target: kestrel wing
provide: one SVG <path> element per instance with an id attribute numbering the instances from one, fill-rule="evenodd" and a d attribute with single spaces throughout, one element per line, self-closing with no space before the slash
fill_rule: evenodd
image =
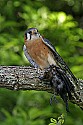
<path id="1" fill-rule="evenodd" d="M 53 52 L 55 59 L 56 60 L 57 60 L 59 66 L 64 70 L 66 70 L 66 72 L 68 72 L 71 76 L 73 79 L 73 80 L 77 82 L 77 79 L 76 78 L 71 71 L 67 65 L 62 58 L 58 53 L 51 43 L 48 39 L 42 38 L 42 40 Z"/>

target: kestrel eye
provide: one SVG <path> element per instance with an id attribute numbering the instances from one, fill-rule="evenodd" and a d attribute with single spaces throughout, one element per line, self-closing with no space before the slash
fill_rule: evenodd
<path id="1" fill-rule="evenodd" d="M 37 34 L 37 32 L 34 32 L 34 34 Z"/>
<path id="2" fill-rule="evenodd" d="M 31 34 L 33 32 L 30 31 L 27 33 Z"/>

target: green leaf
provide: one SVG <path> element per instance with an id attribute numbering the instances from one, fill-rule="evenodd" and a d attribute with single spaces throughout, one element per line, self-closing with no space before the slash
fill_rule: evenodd
<path id="1" fill-rule="evenodd" d="M 52 118 L 51 117 L 50 121 L 56 124 L 57 123 L 56 119 Z"/>

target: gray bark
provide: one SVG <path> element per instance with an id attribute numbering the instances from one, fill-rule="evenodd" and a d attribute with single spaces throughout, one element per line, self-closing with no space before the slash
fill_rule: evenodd
<path id="1" fill-rule="evenodd" d="M 19 66 L 0 66 L 0 88 L 5 88 L 13 90 L 31 90 L 46 91 L 52 93 L 53 93 L 53 88 L 51 87 L 49 82 L 41 81 L 39 78 L 39 76 L 42 76 L 44 72 L 45 71 L 40 71 L 40 73 L 37 72 L 37 69 L 31 67 Z M 83 110 L 83 80 L 79 79 L 78 80 L 78 86 L 73 83 L 73 84 L 75 87 L 75 92 L 72 93 L 72 100 L 69 100 L 73 103 L 77 105 Z"/>

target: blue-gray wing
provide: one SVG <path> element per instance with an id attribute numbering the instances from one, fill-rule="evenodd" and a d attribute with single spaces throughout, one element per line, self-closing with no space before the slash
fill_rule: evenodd
<path id="1" fill-rule="evenodd" d="M 43 39 L 42 37 L 42 40 L 52 51 L 54 55 L 55 59 L 56 60 L 60 63 L 64 65 L 66 65 L 66 64 L 58 53 L 49 40 L 45 38 Z"/>
<path id="2" fill-rule="evenodd" d="M 49 40 L 45 38 L 42 38 L 42 40 L 53 52 L 57 51 L 55 49 Z"/>
<path id="3" fill-rule="evenodd" d="M 65 70 L 71 75 L 75 82 L 76 81 L 77 81 L 76 77 L 75 77 L 67 65 L 58 53 L 51 43 L 48 39 L 42 38 L 42 40 L 52 51 L 56 61 L 57 61 L 59 66 L 64 70 Z"/>
<path id="4" fill-rule="evenodd" d="M 32 65 L 34 66 L 32 67 L 38 68 L 38 66 L 35 61 L 31 58 L 27 50 L 25 44 L 23 48 L 24 54 L 30 63 Z"/>

